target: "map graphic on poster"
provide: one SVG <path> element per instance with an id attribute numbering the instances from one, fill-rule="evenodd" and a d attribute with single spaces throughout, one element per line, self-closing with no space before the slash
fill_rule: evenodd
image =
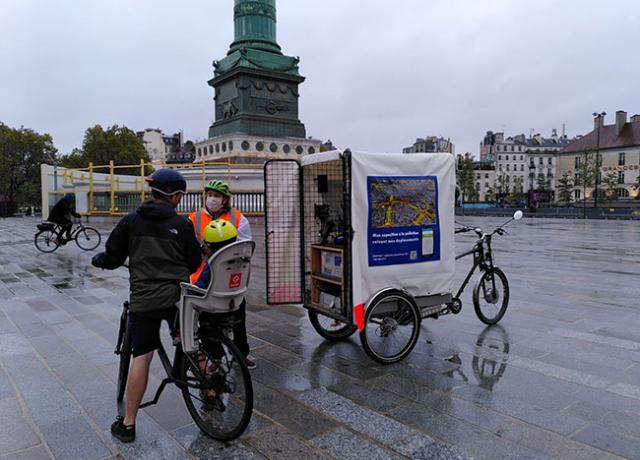
<path id="1" fill-rule="evenodd" d="M 369 266 L 414 263 L 440 259 L 438 212 L 438 189 L 437 176 L 369 176 L 367 180 L 369 208 L 368 236 Z"/>

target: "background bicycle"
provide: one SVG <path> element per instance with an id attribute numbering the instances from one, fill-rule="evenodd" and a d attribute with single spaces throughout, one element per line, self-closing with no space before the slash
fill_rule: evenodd
<path id="1" fill-rule="evenodd" d="M 34 242 L 37 249 L 45 253 L 49 253 L 53 252 L 63 245 L 70 241 L 75 241 L 78 247 L 86 251 L 91 251 L 98 247 L 101 241 L 101 236 L 98 230 L 92 227 L 84 226 L 81 221 L 75 222 L 71 232 L 71 238 L 67 239 L 65 235 L 62 227 L 52 222 L 45 221 L 37 225 L 38 231 L 34 238 Z"/>

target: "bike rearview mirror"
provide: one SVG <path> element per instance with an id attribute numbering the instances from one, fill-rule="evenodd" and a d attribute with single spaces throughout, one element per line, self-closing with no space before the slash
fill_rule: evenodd
<path id="1" fill-rule="evenodd" d="M 518 210 L 514 213 L 513 218 L 513 219 L 517 221 L 521 219 L 523 216 L 523 212 L 521 210 Z"/>

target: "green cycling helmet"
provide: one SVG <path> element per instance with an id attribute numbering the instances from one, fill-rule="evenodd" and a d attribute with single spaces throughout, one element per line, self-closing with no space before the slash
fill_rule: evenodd
<path id="1" fill-rule="evenodd" d="M 205 191 L 209 190 L 216 191 L 227 197 L 231 197 L 231 191 L 227 183 L 223 181 L 219 180 L 210 180 L 205 187 Z"/>

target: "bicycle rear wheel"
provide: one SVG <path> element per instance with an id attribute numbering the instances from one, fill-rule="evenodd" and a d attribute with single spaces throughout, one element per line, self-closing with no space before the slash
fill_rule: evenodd
<path id="1" fill-rule="evenodd" d="M 50 253 L 55 251 L 59 246 L 57 239 L 58 237 L 56 233 L 52 230 L 44 230 L 37 233 L 34 238 L 34 243 L 37 249 L 45 253 Z"/>
<path id="2" fill-rule="evenodd" d="M 365 314 L 365 327 L 360 334 L 362 345 L 366 353 L 374 360 L 383 364 L 397 363 L 409 354 L 417 342 L 420 330 L 421 318 L 420 311 L 412 297 L 397 289 L 391 289 L 380 293 L 371 301 Z"/>
<path id="3" fill-rule="evenodd" d="M 197 426 L 207 435 L 218 441 L 231 441 L 243 433 L 251 418 L 253 407 L 253 389 L 250 374 L 243 357 L 233 342 L 224 335 L 206 342 L 206 346 L 201 346 L 194 358 L 183 357 L 179 375 L 184 400 L 188 410 Z"/>
<path id="4" fill-rule="evenodd" d="M 101 241 L 101 236 L 99 232 L 95 229 L 90 227 L 84 227 L 78 231 L 74 238 L 77 245 L 82 249 L 86 251 L 92 250 L 98 247 Z"/>
<path id="5" fill-rule="evenodd" d="M 505 313 L 509 302 L 509 285 L 505 274 L 498 267 L 494 267 L 482 273 L 473 290 L 473 302 L 475 311 L 479 319 L 484 323 L 488 325 L 492 325 L 497 323 L 501 320 Z"/>

